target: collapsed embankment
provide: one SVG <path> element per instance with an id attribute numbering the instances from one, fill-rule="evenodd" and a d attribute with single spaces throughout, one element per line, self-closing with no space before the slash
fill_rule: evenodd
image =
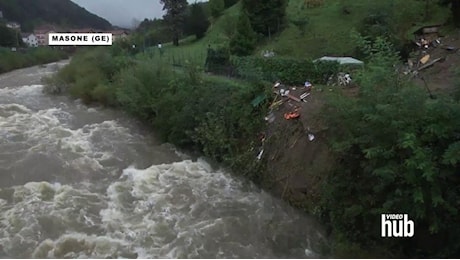
<path id="1" fill-rule="evenodd" d="M 267 123 L 266 140 L 264 147 L 264 160 L 267 165 L 267 170 L 263 175 L 262 186 L 270 190 L 293 205 L 311 212 L 314 210 L 315 204 L 320 198 L 320 186 L 322 181 L 331 169 L 334 161 L 333 157 L 328 145 L 327 134 L 327 129 L 321 116 L 321 112 L 324 105 L 324 94 L 316 89 L 313 89 L 310 96 L 306 97 L 306 102 L 298 102 L 288 99 L 279 107 L 273 113 L 273 122 Z M 292 111 L 295 106 L 299 106 L 300 117 L 295 119 L 288 120 L 284 118 L 284 114 Z"/>

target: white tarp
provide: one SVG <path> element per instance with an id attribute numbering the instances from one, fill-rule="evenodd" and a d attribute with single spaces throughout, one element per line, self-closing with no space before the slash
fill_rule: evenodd
<path id="1" fill-rule="evenodd" d="M 360 65 L 364 64 L 363 62 L 354 58 L 350 57 L 338 57 L 324 56 L 324 57 L 314 60 L 314 62 L 321 61 L 336 61 L 340 63 L 341 65 L 348 64 L 353 64 Z"/>

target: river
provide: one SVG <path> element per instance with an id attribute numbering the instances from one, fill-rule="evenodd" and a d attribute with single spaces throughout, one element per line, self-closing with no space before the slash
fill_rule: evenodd
<path id="1" fill-rule="evenodd" d="M 320 227 L 313 219 L 244 180 L 235 177 L 221 169 L 214 169 L 203 159 L 194 160 L 175 150 L 173 146 L 161 143 L 140 123 L 119 111 L 98 107 L 88 107 L 65 96 L 51 96 L 43 93 L 40 78 L 53 73 L 66 64 L 66 60 L 56 63 L 23 69 L 0 75 L 0 258 L 312 258 L 318 256 L 320 242 L 324 241 Z"/>

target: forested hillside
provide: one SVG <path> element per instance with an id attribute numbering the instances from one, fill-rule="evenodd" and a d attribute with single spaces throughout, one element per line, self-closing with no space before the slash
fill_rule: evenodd
<path id="1" fill-rule="evenodd" d="M 20 23 L 23 31 L 32 31 L 34 27 L 43 23 L 49 23 L 67 27 L 79 28 L 88 27 L 99 29 L 110 29 L 111 25 L 108 21 L 98 16 L 91 13 L 69 0 L 0 0 L 0 9 L 7 20 L 14 21 Z"/>

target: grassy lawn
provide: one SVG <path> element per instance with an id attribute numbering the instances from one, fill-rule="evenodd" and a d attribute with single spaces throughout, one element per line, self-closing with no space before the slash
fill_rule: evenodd
<path id="1" fill-rule="evenodd" d="M 229 19 L 236 20 L 236 19 L 242 6 L 238 3 L 225 11 L 220 18 L 215 21 L 213 21 L 205 37 L 199 40 L 196 40 L 195 36 L 192 36 L 182 39 L 179 47 L 174 46 L 170 43 L 163 44 L 162 48 L 163 52 L 161 56 L 157 47 L 152 47 L 147 50 L 153 56 L 153 60 L 166 62 L 177 65 L 184 65 L 186 61 L 202 66 L 204 66 L 205 60 L 206 58 L 208 45 L 214 46 L 227 43 L 229 39 L 226 33 L 229 29 Z"/>
<path id="2" fill-rule="evenodd" d="M 411 0 L 388 0 L 384 1 L 366 0 L 356 0 L 352 1 L 342 0 L 325 0 L 325 5 L 315 8 L 309 8 L 305 6 L 305 0 L 290 0 L 287 10 L 287 26 L 285 30 L 259 46 L 255 53 L 259 53 L 263 50 L 274 50 L 278 55 L 302 58 L 316 58 L 326 55 L 351 55 L 356 47 L 350 36 L 351 30 L 359 27 L 363 19 L 371 13 L 385 12 L 394 14 L 398 27 L 396 31 L 400 32 L 400 37 L 410 38 L 409 32 L 418 26 L 445 22 L 450 14 L 449 10 L 437 6 L 433 4 L 429 14 L 429 19 L 425 19 L 425 1 Z M 170 43 L 163 44 L 163 52 L 161 56 L 157 47 L 152 47 L 147 50 L 154 61 L 161 61 L 176 65 L 184 65 L 186 61 L 203 66 L 205 61 L 208 45 L 214 46 L 228 43 L 228 31 L 232 31 L 232 24 L 236 21 L 242 5 L 238 3 L 225 11 L 221 17 L 213 22 L 204 38 L 197 40 L 193 36 L 182 39 L 178 48 Z M 307 22 L 303 32 L 292 22 L 296 20 L 306 20 Z"/>
<path id="3" fill-rule="evenodd" d="M 305 0 L 290 0 L 287 11 L 288 15 L 288 21 L 299 19 L 306 19 L 307 23 L 303 35 L 301 30 L 290 21 L 288 27 L 277 37 L 259 49 L 272 49 L 280 55 L 310 58 L 316 58 L 327 55 L 350 55 L 353 51 L 355 47 L 353 42 L 350 37 L 350 31 L 359 27 L 363 19 L 370 13 L 374 13 L 385 12 L 394 14 L 398 26 L 397 30 L 400 32 L 402 37 L 406 37 L 406 32 L 412 28 L 413 24 L 428 24 L 444 22 L 450 14 L 448 10 L 434 5 L 430 10 L 430 16 L 428 20 L 424 21 L 424 12 L 417 12 L 413 10 L 424 10 L 425 1 L 407 0 L 388 0 L 384 1 L 362 0 L 347 1 L 345 0 L 325 0 L 325 5 L 315 8 L 307 8 L 304 4 Z"/>

